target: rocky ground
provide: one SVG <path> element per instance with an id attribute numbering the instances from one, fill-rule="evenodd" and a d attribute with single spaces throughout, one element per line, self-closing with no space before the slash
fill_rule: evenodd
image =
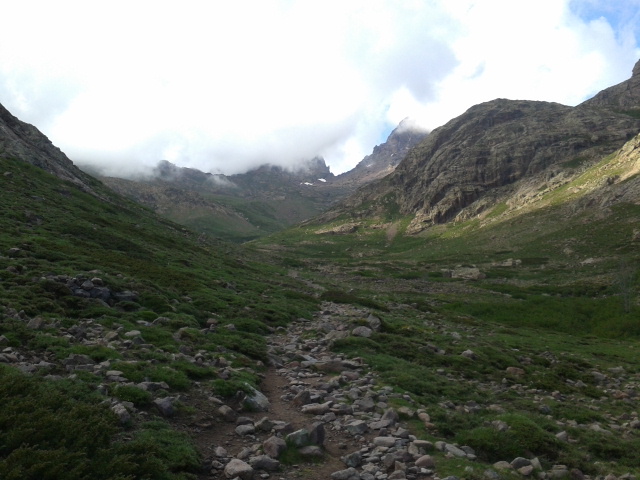
<path id="1" fill-rule="evenodd" d="M 329 350 L 332 340 L 351 335 L 368 336 L 380 326 L 380 319 L 363 310 L 348 306 L 326 303 L 323 311 L 310 320 L 301 319 L 269 337 L 271 364 L 263 379 L 262 393 L 219 406 L 209 427 L 194 434 L 206 457 L 205 466 L 208 471 L 201 479 L 241 479 L 274 478 L 280 480 L 304 479 L 365 480 L 420 479 L 439 479 L 438 460 L 444 457 L 476 460 L 474 452 L 469 446 L 419 440 L 408 428 L 406 419 L 419 419 L 427 431 L 434 429 L 426 407 L 415 403 L 410 396 L 394 393 L 390 387 L 384 386 L 360 359 L 348 359 Z M 515 478 L 590 478 L 564 465 L 556 465 L 545 472 L 537 458 L 516 458 L 498 462 L 481 473 L 486 479 Z M 632 474 L 617 478 L 635 479 Z M 394 408 L 399 403 L 411 405 Z M 247 399 L 252 404 L 247 412 Z"/>
<path id="2" fill-rule="evenodd" d="M 96 362 L 85 355 L 72 354 L 59 365 L 53 355 L 34 356 L 26 350 L 6 346 L 6 338 L 0 336 L 0 362 L 10 364 L 25 372 L 66 372 L 66 376 L 85 371 L 104 378 L 99 388 L 108 396 L 116 385 L 132 385 L 153 393 L 153 410 L 138 409 L 128 402 L 112 399 L 111 407 L 124 423 L 161 415 L 193 438 L 203 456 L 203 470 L 199 479 L 294 479 L 375 480 L 456 478 L 439 475 L 438 462 L 447 457 L 476 461 L 474 450 L 467 446 L 419 439 L 415 436 L 435 431 L 427 406 L 418 404 L 409 395 L 397 393 L 383 384 L 361 359 L 347 358 L 331 351 L 332 341 L 354 335 L 367 337 L 380 328 L 380 319 L 366 310 L 347 305 L 324 303 L 323 310 L 310 319 L 300 319 L 268 336 L 269 364 L 262 374 L 261 392 L 250 389 L 231 398 L 216 397 L 204 384 L 177 395 L 163 382 L 131 382 L 123 372 L 114 370 L 110 361 Z M 23 321 L 29 329 L 56 332 L 83 345 L 103 344 L 120 350 L 149 348 L 138 331 L 118 332 L 118 325 L 107 328 L 89 319 L 69 328 L 46 322 L 38 317 L 30 319 L 21 312 L 5 310 L 5 318 Z M 545 471 L 537 458 L 517 458 L 501 461 L 488 468 L 474 469 L 468 478 L 477 478 L 478 472 L 489 480 L 517 477 L 589 479 L 571 466 L 556 465 Z M 619 368 L 604 373 L 594 372 L 603 395 L 624 398 L 632 407 L 639 386 Z M 582 427 L 607 432 L 611 435 L 632 435 L 640 426 L 637 411 L 631 411 L 622 418 L 610 418 L 610 425 L 566 423 L 567 427 Z M 198 364 L 215 366 L 222 378 L 245 367 L 232 367 L 221 357 L 182 353 L 175 358 Z M 508 388 L 519 388 L 522 394 L 543 398 L 539 391 L 530 392 L 519 384 Z M 565 431 L 556 436 L 562 441 L 571 441 Z M 637 478 L 630 473 L 617 478 L 631 480 Z M 489 385 L 485 388 L 507 388 L 501 385 Z M 414 427 L 419 426 L 420 432 L 410 430 L 409 423 Z M 49 378 L 61 378 L 61 374 L 49 374 Z M 605 480 L 617 480 L 611 474 Z"/>

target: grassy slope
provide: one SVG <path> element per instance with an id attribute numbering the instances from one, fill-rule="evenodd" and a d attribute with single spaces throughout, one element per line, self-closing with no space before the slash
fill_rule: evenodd
<path id="1" fill-rule="evenodd" d="M 256 381 L 256 361 L 265 359 L 264 333 L 275 327 L 287 324 L 293 318 L 311 314 L 317 303 L 280 269 L 253 260 L 251 255 L 227 244 L 202 238 L 108 191 L 96 182 L 95 189 L 108 198 L 108 202 L 94 198 L 36 168 L 22 162 L 0 159 L 0 197 L 0 317 L 0 332 L 6 339 L 4 345 L 26 355 L 33 354 L 57 362 L 73 353 L 87 355 L 97 361 L 110 360 L 131 379 L 167 381 L 174 391 L 188 390 L 196 378 L 213 393 L 234 394 L 242 381 Z M 27 377 L 8 367 L 1 369 L 0 399 L 5 407 L 0 415 L 0 477 L 5 478 L 120 478 L 186 478 L 199 469 L 199 457 L 187 439 L 160 420 L 130 425 L 126 431 L 117 424 L 115 416 L 101 404 L 105 397 L 95 391 L 100 379 L 88 374 L 71 380 L 47 381 L 41 373 Z M 100 345 L 85 345 L 73 338 L 56 336 L 55 331 L 28 329 L 27 320 L 38 315 L 49 325 L 66 328 L 90 318 L 104 327 L 122 326 L 121 334 L 136 328 L 154 348 L 143 357 L 134 350 L 122 352 Z M 113 292 L 135 291 L 136 301 L 122 301 L 111 307 L 94 300 L 75 297 L 51 279 L 51 275 L 100 277 Z M 170 361 L 173 355 L 183 349 L 226 356 L 233 365 L 253 366 L 240 377 L 226 382 L 217 379 L 216 371 Z M 235 324 L 237 330 L 220 329 L 212 334 L 202 334 L 200 329 L 213 317 L 222 325 Z M 145 404 L 140 390 L 117 389 L 119 398 Z M 169 320 L 152 328 L 143 326 L 161 315 Z M 173 333 L 181 327 L 185 333 L 178 341 Z M 47 372 L 65 376 L 64 370 Z"/>
<path id="2" fill-rule="evenodd" d="M 637 472 L 639 437 L 637 430 L 611 436 L 591 430 L 593 423 L 622 425 L 633 407 L 624 390 L 635 396 L 640 375 L 640 310 L 637 297 L 640 243 L 633 241 L 634 229 L 640 219 L 640 205 L 618 204 L 609 215 L 598 216 L 589 210 L 569 217 L 566 203 L 549 201 L 520 215 L 507 215 L 504 206 L 497 206 L 499 221 L 481 223 L 477 220 L 436 227 L 416 237 L 401 234 L 411 219 L 397 217 L 390 222 L 362 221 L 357 233 L 349 235 L 316 234 L 327 226 L 301 226 L 253 243 L 255 249 L 278 252 L 284 263 L 328 288 L 322 298 L 367 306 L 383 319 L 383 330 L 367 339 L 353 337 L 335 343 L 334 348 L 369 360 L 387 381 L 426 405 L 437 431 L 416 427 L 428 440 L 446 439 L 474 447 L 482 462 L 509 461 L 516 456 L 539 456 L 547 467 L 557 462 L 580 468 L 584 473 Z M 441 272 L 459 265 L 478 266 L 487 277 L 477 281 L 445 278 Z M 606 387 L 595 381 L 593 371 L 606 373 L 620 366 L 626 373 L 616 388 Z M 489 425 L 504 420 L 512 429 L 502 435 Z M 566 430 L 575 443 L 558 442 L 554 434 Z M 437 471 L 442 476 L 461 472 L 444 460 L 446 467 Z M 523 368 L 524 377 L 506 374 L 507 367 Z M 460 355 L 469 348 L 477 357 L 472 361 Z M 508 259 L 518 260 L 517 266 L 505 266 Z M 493 403 L 502 409 L 488 409 Z M 351 221 L 343 218 L 334 225 Z"/>

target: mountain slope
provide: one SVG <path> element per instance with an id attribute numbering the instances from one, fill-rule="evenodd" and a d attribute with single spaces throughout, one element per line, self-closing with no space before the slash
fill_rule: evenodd
<path id="1" fill-rule="evenodd" d="M 72 480 L 152 478 L 162 480 L 187 480 L 202 472 L 202 457 L 189 436 L 184 433 L 184 423 L 204 421 L 196 402 L 241 402 L 258 384 L 268 354 L 264 334 L 299 317 L 310 316 L 318 302 L 306 293 L 307 289 L 281 269 L 259 262 L 252 254 L 194 233 L 107 189 L 103 184 L 80 172 L 54 148 L 49 156 L 47 140 L 35 128 L 17 125 L 28 133 L 28 141 L 5 129 L 0 130 L 0 144 L 9 146 L 0 157 L 0 357 L 0 400 L 5 407 L 0 415 L 0 478 L 63 478 Z M 40 163 L 59 177 L 31 164 Z"/>
<path id="2" fill-rule="evenodd" d="M 205 173 L 194 169 L 178 167 L 166 161 L 160 161 L 150 177 L 131 180 L 109 177 L 100 177 L 103 182 L 111 188 L 166 217 L 196 230 L 228 240 L 239 242 L 250 240 L 282 229 L 320 214 L 337 201 L 352 193 L 361 186 L 383 177 L 393 171 L 412 146 L 419 142 L 427 133 L 415 127 L 408 121 L 403 121 L 389 136 L 386 142 L 375 147 L 371 155 L 367 156 L 351 171 L 336 177 L 330 171 L 323 159 L 316 158 L 299 164 L 297 169 L 291 170 L 276 166 L 265 165 L 242 174 L 228 176 Z"/>
<path id="3" fill-rule="evenodd" d="M 640 131 L 640 119 L 628 114 L 618 112 L 609 106 L 586 102 L 574 108 L 552 103 L 498 99 L 472 107 L 467 112 L 435 130 L 422 142 L 413 148 L 392 174 L 380 181 L 365 187 L 320 218 L 323 222 L 342 215 L 367 216 L 394 213 L 414 216 L 413 231 L 452 220 L 460 215 L 464 218 L 479 213 L 515 188 L 515 184 L 523 179 L 535 176 L 552 178 L 562 172 L 566 163 L 588 165 L 619 148 Z M 637 95 L 639 69 L 635 68 L 632 79 L 612 89 L 624 92 L 615 95 L 616 101 L 630 107 Z"/>
<path id="4" fill-rule="evenodd" d="M 75 166 L 68 157 L 50 142 L 51 141 L 33 126 L 21 121 L 11 114 L 7 109 L 0 105 L 0 157 L 18 159 L 39 167 L 61 178 L 72 182 L 80 186 L 87 191 L 91 191 L 95 180 Z"/>
<path id="5" fill-rule="evenodd" d="M 383 144 L 375 146 L 371 154 L 363 158 L 353 169 L 338 176 L 334 183 L 346 186 L 351 185 L 354 190 L 366 184 L 384 177 L 394 171 L 397 166 L 405 157 L 411 148 L 427 137 L 428 132 L 414 124 L 410 119 L 405 119 L 394 129 Z"/>

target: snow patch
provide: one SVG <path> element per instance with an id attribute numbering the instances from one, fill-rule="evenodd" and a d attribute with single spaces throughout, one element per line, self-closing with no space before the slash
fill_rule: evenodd
<path id="1" fill-rule="evenodd" d="M 318 181 L 320 181 L 326 183 L 327 180 L 323 178 L 319 178 Z"/>

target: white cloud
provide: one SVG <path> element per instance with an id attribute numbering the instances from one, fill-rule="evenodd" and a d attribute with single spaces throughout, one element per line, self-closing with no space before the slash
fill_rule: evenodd
<path id="1" fill-rule="evenodd" d="M 25 0 L 4 6 L 3 16 L 10 19 L 0 31 L 0 102 L 19 117 L 38 126 L 76 162 L 109 164 L 112 175 L 140 170 L 162 159 L 212 172 L 237 173 L 264 162 L 291 165 L 300 160 L 323 154 L 335 173 L 351 168 L 403 118 L 413 116 L 428 128 L 437 127 L 477 103 L 499 97 L 549 100 L 573 105 L 611 84 L 627 79 L 639 52 L 636 38 L 638 22 L 628 21 L 638 0 L 615 1 L 616 9 L 601 0 L 560 1 L 464 0 L 350 0 L 249 0 L 232 2 L 186 1 L 101 2 Z"/>

